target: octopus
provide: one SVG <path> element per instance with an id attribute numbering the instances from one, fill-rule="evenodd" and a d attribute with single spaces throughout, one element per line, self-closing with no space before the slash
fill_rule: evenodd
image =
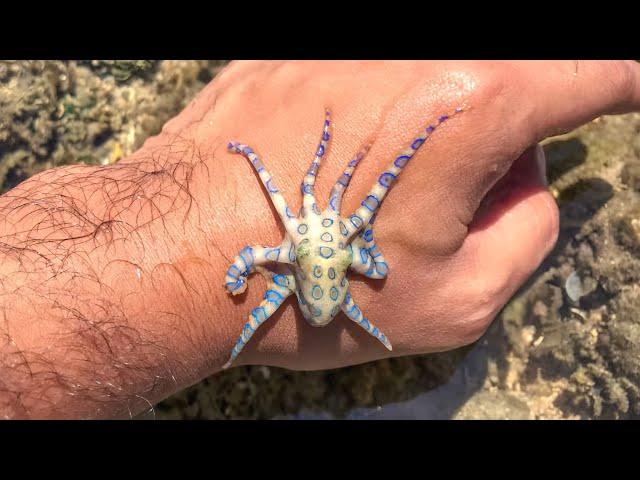
<path id="1" fill-rule="evenodd" d="M 381 174 L 355 212 L 346 217 L 341 215 L 341 201 L 357 166 L 370 149 L 370 143 L 362 148 L 348 164 L 330 192 L 327 208 L 321 212 L 314 191 L 315 180 L 329 144 L 331 122 L 330 111 L 326 109 L 322 136 L 313 160 L 301 184 L 302 206 L 297 216 L 292 212 L 269 172 L 252 148 L 239 142 L 230 142 L 227 149 L 232 153 L 239 154 L 249 160 L 259 176 L 286 230 L 282 243 L 277 246 L 246 246 L 237 255 L 226 273 L 224 286 L 231 295 L 243 294 L 247 287 L 247 276 L 256 271 L 267 277 L 267 288 L 262 301 L 251 313 L 223 369 L 229 368 L 256 331 L 285 301 L 290 295 L 295 294 L 302 314 L 309 324 L 316 327 L 326 326 L 341 312 L 375 338 L 391 352 L 392 346 L 386 335 L 365 316 L 350 293 L 347 272 L 352 271 L 372 279 L 383 279 L 388 275 L 389 267 L 374 239 L 373 227 L 377 212 L 389 190 L 409 161 L 436 129 L 440 125 L 462 109 L 458 107 L 453 114 L 440 116 L 438 120 L 421 131 Z M 280 273 L 268 268 L 269 264 L 281 265 Z"/>

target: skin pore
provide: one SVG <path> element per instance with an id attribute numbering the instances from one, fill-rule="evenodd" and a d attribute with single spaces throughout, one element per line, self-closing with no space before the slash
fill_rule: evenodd
<path id="1" fill-rule="evenodd" d="M 350 274 L 350 288 L 359 305 L 393 342 L 392 353 L 341 314 L 323 329 L 306 324 L 292 296 L 256 333 L 234 365 L 258 363 L 296 369 L 333 368 L 385 357 L 448 350 L 477 340 L 502 306 L 552 249 L 557 233 L 557 210 L 543 180 L 543 162 L 534 145 L 547 136 L 567 131 L 604 113 L 619 113 L 640 108 L 640 73 L 633 62 L 581 62 L 577 75 L 574 61 L 558 62 L 233 62 L 180 113 L 138 151 L 112 167 L 74 166 L 50 170 L 27 180 L 0 198 L 0 418 L 125 418 L 221 369 L 250 311 L 262 299 L 265 283 L 259 275 L 250 277 L 247 293 L 232 298 L 223 287 L 225 273 L 234 256 L 244 245 L 278 245 L 285 232 L 248 161 L 226 151 L 227 142 L 237 140 L 252 146 L 272 173 L 292 209 L 300 208 L 299 184 L 313 156 L 325 106 L 332 108 L 333 137 L 315 186 L 319 198 L 326 198 L 339 172 L 362 146 L 371 142 L 371 150 L 353 178 L 343 202 L 343 212 L 353 212 L 377 176 L 414 133 L 442 113 L 465 104 L 465 112 L 445 126 L 417 153 L 385 200 L 376 220 L 376 241 L 389 263 L 389 277 L 381 283 Z"/>

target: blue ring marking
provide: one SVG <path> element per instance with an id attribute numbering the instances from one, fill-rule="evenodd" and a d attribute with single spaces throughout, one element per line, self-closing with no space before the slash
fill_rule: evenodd
<path id="1" fill-rule="evenodd" d="M 336 305 L 332 308 L 331 312 L 331 316 L 332 318 L 336 316 L 339 311 L 340 307 L 340 305 Z"/>
<path id="2" fill-rule="evenodd" d="M 330 233 L 326 232 L 321 235 L 321 240 L 327 242 L 331 242 L 333 241 L 333 237 Z"/>
<path id="3" fill-rule="evenodd" d="M 307 174 L 312 176 L 316 176 L 319 168 L 319 164 L 318 163 L 314 161 L 311 165 L 307 173 Z"/>
<path id="4" fill-rule="evenodd" d="M 280 248 L 278 247 L 279 248 L 274 248 L 265 252 L 265 258 L 272 261 L 277 261 L 280 255 Z"/>
<path id="5" fill-rule="evenodd" d="M 342 235 L 346 237 L 348 235 L 348 231 L 346 227 L 342 221 L 341 220 L 339 224 L 340 228 L 340 231 Z"/>
<path id="6" fill-rule="evenodd" d="M 351 223 L 354 227 L 358 228 L 362 226 L 363 225 L 363 221 L 361 217 L 360 218 L 357 214 L 353 214 L 350 218 Z"/>
<path id="7" fill-rule="evenodd" d="M 371 242 L 373 239 L 373 232 L 371 228 L 364 230 L 362 234 L 362 238 L 367 242 Z"/>
<path id="8" fill-rule="evenodd" d="M 240 280 L 235 281 L 237 282 L 227 282 L 225 285 L 229 290 L 234 291 L 240 288 L 244 282 Z"/>
<path id="9" fill-rule="evenodd" d="M 289 252 L 288 256 L 290 261 L 293 262 L 294 262 L 296 258 L 295 253 L 295 245 L 292 243 L 291 243 Z"/>
<path id="10" fill-rule="evenodd" d="M 304 194 L 306 194 L 310 195 L 313 193 L 313 189 L 312 185 L 304 183 L 303 183 L 301 187 L 303 195 Z"/>
<path id="11" fill-rule="evenodd" d="M 324 293 L 322 289 L 319 285 L 314 285 L 311 292 L 312 297 L 317 300 L 321 299 Z"/>
<path id="12" fill-rule="evenodd" d="M 251 314 L 254 318 L 258 324 L 259 324 L 265 321 L 268 317 L 268 315 L 264 307 L 259 306 L 259 307 L 254 308 L 251 313 Z M 264 318 L 260 321 L 260 314 L 261 312 Z"/>
<path id="13" fill-rule="evenodd" d="M 338 183 L 344 187 L 346 188 L 348 185 L 350 181 L 351 177 L 348 173 L 343 173 L 339 179 L 338 178 Z"/>
<path id="14" fill-rule="evenodd" d="M 265 184 L 267 188 L 267 190 L 271 193 L 277 193 L 279 190 L 274 186 L 272 182 L 272 178 L 269 178 L 266 182 Z"/>
<path id="15" fill-rule="evenodd" d="M 298 298 L 298 300 L 301 305 L 305 305 L 307 304 L 306 300 L 303 295 L 302 293 L 296 292 L 296 294 Z"/>
<path id="16" fill-rule="evenodd" d="M 352 300 L 351 295 L 348 291 L 345 296 L 344 303 L 346 305 L 347 305 L 352 302 L 350 301 Z"/>
<path id="17" fill-rule="evenodd" d="M 407 155 L 402 155 L 398 157 L 394 160 L 394 165 L 399 168 L 403 168 L 407 163 L 411 157 Z"/>
<path id="18" fill-rule="evenodd" d="M 234 264 L 232 264 L 229 268 L 227 272 L 227 275 L 233 278 L 236 278 L 242 273 L 240 269 Z M 232 269 L 235 269 L 233 272 Z"/>
<path id="19" fill-rule="evenodd" d="M 313 271 L 313 275 L 317 278 L 323 277 L 322 276 L 323 271 L 321 266 L 317 265 L 315 265 Z"/>
<path id="20" fill-rule="evenodd" d="M 254 153 L 251 147 L 247 146 L 245 146 L 242 150 L 243 153 L 247 155 Z"/>
<path id="21" fill-rule="evenodd" d="M 389 269 L 387 263 L 385 262 L 377 262 L 376 264 L 375 262 L 376 268 L 376 270 L 378 274 L 383 276 L 387 274 Z"/>
<path id="22" fill-rule="evenodd" d="M 377 337 L 379 336 L 379 332 L 380 333 L 378 328 L 376 327 L 375 326 L 372 332 L 373 335 Z"/>
<path id="23" fill-rule="evenodd" d="M 332 209 L 333 210 L 337 212 L 338 210 L 336 204 L 337 199 L 338 201 L 338 197 L 336 196 L 332 196 L 329 200 L 329 205 Z"/>
<path id="24" fill-rule="evenodd" d="M 447 120 L 450 117 L 447 115 L 443 115 L 438 119 L 439 123 L 441 123 Z"/>
<path id="25" fill-rule="evenodd" d="M 313 212 L 317 214 L 318 215 L 322 214 L 321 213 L 319 209 L 319 208 L 316 203 L 313 203 L 312 208 Z"/>
<path id="26" fill-rule="evenodd" d="M 366 264 L 369 256 L 369 253 L 367 249 L 365 248 L 361 248 L 360 251 L 360 257 L 362 264 Z"/>
<path id="27" fill-rule="evenodd" d="M 307 225 L 303 223 L 298 226 L 297 230 L 299 234 L 304 234 L 308 231 L 308 227 Z"/>
<path id="28" fill-rule="evenodd" d="M 427 133 L 432 133 L 435 129 L 435 127 L 430 125 L 430 126 L 427 127 L 426 130 Z"/>
<path id="29" fill-rule="evenodd" d="M 331 266 L 328 270 L 328 277 L 333 280 L 334 278 L 335 280 L 336 274 L 335 269 L 332 267 Z"/>
<path id="30" fill-rule="evenodd" d="M 364 201 L 360 204 L 372 212 L 376 210 L 380 204 L 380 202 L 378 198 L 373 195 L 368 195 Z"/>
<path id="31" fill-rule="evenodd" d="M 247 322 L 244 326 L 241 336 L 248 336 L 255 331 L 250 322 Z"/>
<path id="32" fill-rule="evenodd" d="M 275 274 L 272 278 L 273 282 L 277 285 L 283 287 L 287 287 L 289 283 L 289 282 L 286 276 L 282 274 Z"/>
<path id="33" fill-rule="evenodd" d="M 317 158 L 318 157 L 322 157 L 324 154 L 325 150 L 323 145 L 319 145 L 318 149 L 316 153 Z"/>
<path id="34" fill-rule="evenodd" d="M 227 146 L 228 149 L 230 150 L 235 148 L 235 143 L 233 142 L 229 142 Z"/>
<path id="35" fill-rule="evenodd" d="M 317 317 L 322 315 L 322 310 L 318 307 L 312 304 L 310 308 L 312 315 Z"/>
<path id="36" fill-rule="evenodd" d="M 330 258 L 334 255 L 334 251 L 332 248 L 324 246 L 319 247 L 319 252 L 320 256 L 327 259 Z"/>
<path id="37" fill-rule="evenodd" d="M 323 131 L 323 135 L 322 138 L 324 141 L 328 141 L 330 137 L 330 136 L 329 132 L 325 131 L 324 133 Z"/>
<path id="38" fill-rule="evenodd" d="M 288 206 L 286 207 L 285 208 L 285 213 L 288 218 L 295 218 L 295 216 L 289 208 Z"/>
<path id="39" fill-rule="evenodd" d="M 370 329 L 370 323 L 367 318 L 363 317 L 360 323 L 363 327 L 369 331 Z"/>
<path id="40" fill-rule="evenodd" d="M 253 250 L 252 248 L 247 246 L 239 253 L 239 257 L 243 262 L 245 266 L 245 269 L 243 273 L 251 269 L 254 263 L 254 259 Z M 248 256 L 248 259 L 245 258 L 245 255 Z"/>
<path id="41" fill-rule="evenodd" d="M 397 177 L 389 172 L 385 172 L 380 176 L 378 182 L 379 180 L 380 185 L 386 188 L 390 188 L 389 187 L 396 178 Z"/>
<path id="42" fill-rule="evenodd" d="M 337 288 L 334 285 L 330 290 L 330 298 L 335 301 L 337 300 L 338 296 L 339 293 Z"/>
<path id="43" fill-rule="evenodd" d="M 264 300 L 265 300 L 276 305 L 278 305 L 282 302 L 283 298 L 283 295 L 276 291 L 271 289 L 269 289 L 265 292 L 264 296 Z"/>
<path id="44" fill-rule="evenodd" d="M 327 227 L 331 226 L 333 223 L 333 219 L 328 218 L 324 218 L 322 221 L 322 226 Z"/>
<path id="45" fill-rule="evenodd" d="M 411 147 L 413 150 L 417 150 L 424 142 L 424 140 L 426 139 L 418 137 L 420 138 L 415 139 L 411 146 Z"/>
<path id="46" fill-rule="evenodd" d="M 375 262 L 371 262 L 367 271 L 365 274 L 366 276 L 371 277 L 372 277 L 375 270 Z"/>

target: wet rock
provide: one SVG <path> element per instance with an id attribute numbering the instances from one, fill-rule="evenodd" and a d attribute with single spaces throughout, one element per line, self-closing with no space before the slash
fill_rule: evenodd
<path id="1" fill-rule="evenodd" d="M 580 299 L 585 293 L 583 287 L 581 278 L 575 270 L 569 276 L 566 281 L 564 287 L 567 294 L 571 301 L 578 303 Z"/>
<path id="2" fill-rule="evenodd" d="M 532 419 L 532 415 L 528 406 L 525 402 L 508 393 L 501 390 L 495 390 L 491 391 L 483 391 L 471 397 L 471 399 L 464 404 L 463 407 L 454 414 L 453 419 L 462 420 L 497 420 L 501 419 L 520 420 Z"/>

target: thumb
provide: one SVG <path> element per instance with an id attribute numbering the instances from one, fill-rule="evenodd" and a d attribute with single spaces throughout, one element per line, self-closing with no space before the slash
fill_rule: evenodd
<path id="1" fill-rule="evenodd" d="M 470 269 L 468 278 L 474 283 L 474 290 L 484 294 L 481 300 L 490 311 L 497 311 L 529 277 L 552 249 L 557 239 L 559 228 L 559 212 L 555 201 L 547 188 L 545 158 L 543 148 L 538 145 L 530 148 L 516 160 L 507 174 L 492 188 L 483 201 L 470 227 L 469 233 L 458 253 L 462 257 L 459 265 L 465 265 Z"/>

